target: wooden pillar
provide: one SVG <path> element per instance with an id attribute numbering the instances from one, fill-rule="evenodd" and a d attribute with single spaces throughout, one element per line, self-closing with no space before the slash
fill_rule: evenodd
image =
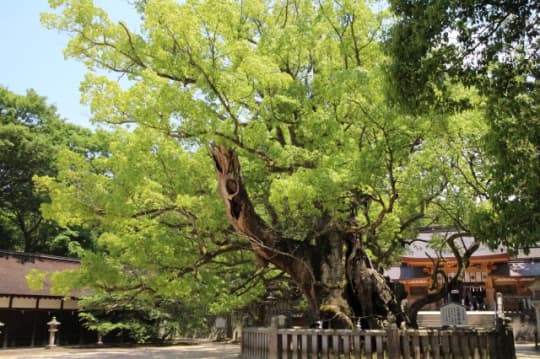
<path id="1" fill-rule="evenodd" d="M 399 358 L 401 355 L 401 353 L 400 336 L 396 325 L 392 324 L 386 331 L 387 335 L 387 342 L 388 354 L 389 358 Z"/>
<path id="2" fill-rule="evenodd" d="M 30 346 L 33 347 L 35 346 L 36 327 L 36 320 L 35 316 L 33 316 L 32 323 L 32 328 L 31 341 Z"/>
<path id="3" fill-rule="evenodd" d="M 8 346 L 8 331 L 9 331 L 7 326 L 5 327 L 4 328 L 4 334 L 3 347 L 5 350 Z"/>
<path id="4" fill-rule="evenodd" d="M 486 301 L 487 307 L 490 311 L 495 309 L 495 298 L 494 281 L 488 272 L 488 275 L 486 283 Z"/>
<path id="5" fill-rule="evenodd" d="M 278 359 L 279 357 L 279 350 L 278 352 L 279 347 L 279 343 L 278 330 L 277 326 L 273 326 L 269 328 L 268 337 L 268 358 L 271 359 Z"/>

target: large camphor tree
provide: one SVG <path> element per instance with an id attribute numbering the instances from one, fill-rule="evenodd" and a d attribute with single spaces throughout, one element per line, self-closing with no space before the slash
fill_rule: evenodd
<path id="1" fill-rule="evenodd" d="M 389 60 L 380 49 L 386 18 L 362 1 L 191 1 L 154 0 L 134 2 L 141 19 L 139 30 L 130 28 L 123 22 L 113 22 L 89 0 L 49 1 L 56 14 L 43 14 L 43 23 L 72 35 L 65 54 L 82 60 L 91 71 L 82 84 L 83 100 L 91 106 L 95 122 L 128 128 L 116 130 L 107 152 L 91 161 L 69 152 L 64 153 L 64 170 L 55 178 L 42 178 L 41 185 L 49 189 L 54 202 L 43 210 L 65 225 L 91 223 L 100 227 L 103 252 L 88 254 L 83 260 L 82 280 L 104 291 L 123 293 L 126 301 L 137 297 L 184 298 L 217 305 L 228 289 L 228 302 L 240 303 L 237 290 L 255 287 L 255 277 L 268 279 L 269 272 L 287 276 L 300 290 L 315 319 L 321 319 L 333 327 L 351 327 L 360 319 L 364 327 L 378 327 L 388 320 L 407 322 L 398 300 L 379 271 L 397 258 L 420 227 L 434 223 L 456 225 L 465 232 L 480 202 L 476 187 L 468 185 L 469 178 L 483 179 L 477 143 L 484 130 L 477 107 L 460 112 L 426 116 L 405 114 L 387 99 L 388 85 L 386 71 Z M 454 98 L 480 102 L 475 91 L 457 88 Z M 122 81 L 103 75 L 102 69 L 122 77 Z M 255 259 L 256 269 L 246 263 Z"/>

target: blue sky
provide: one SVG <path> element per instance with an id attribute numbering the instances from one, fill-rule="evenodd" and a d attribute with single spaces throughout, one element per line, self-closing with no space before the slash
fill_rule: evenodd
<path id="1" fill-rule="evenodd" d="M 26 89 L 33 88 L 41 95 L 47 97 L 49 103 L 55 105 L 62 117 L 70 122 L 89 127 L 90 109 L 80 104 L 79 84 L 87 69 L 80 63 L 71 59 L 64 59 L 63 50 L 68 40 L 68 35 L 54 30 L 48 30 L 40 24 L 40 12 L 49 11 L 47 0 L 5 0 L 0 4 L 0 85 L 7 87 L 11 91 L 20 94 L 24 94 Z M 95 3 L 105 7 L 113 20 L 125 20 L 128 24 L 133 22 L 137 17 L 125 0 L 100 0 Z"/>

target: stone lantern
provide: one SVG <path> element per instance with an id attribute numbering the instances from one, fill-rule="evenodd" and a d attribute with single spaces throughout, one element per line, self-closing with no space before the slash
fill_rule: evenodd
<path id="1" fill-rule="evenodd" d="M 55 339 L 56 333 L 59 331 L 58 327 L 61 323 L 57 321 L 55 316 L 53 316 L 52 320 L 47 323 L 49 334 L 49 343 L 47 347 L 49 349 L 55 348 L 56 347 L 55 343 Z"/>

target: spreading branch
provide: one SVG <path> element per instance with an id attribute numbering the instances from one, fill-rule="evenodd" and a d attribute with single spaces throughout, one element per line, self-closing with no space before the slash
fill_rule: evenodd
<path id="1" fill-rule="evenodd" d="M 458 232 L 450 235 L 446 238 L 445 243 L 451 250 L 458 266 L 455 276 L 449 280 L 447 275 L 441 267 L 443 263 L 447 261 L 442 255 L 442 251 L 439 251 L 437 259 L 433 261 L 434 267 L 432 274 L 432 287 L 433 291 L 413 302 L 409 307 L 407 312 L 413 326 L 417 328 L 417 314 L 420 309 L 426 305 L 437 301 L 443 298 L 453 289 L 457 288 L 459 280 L 469 265 L 470 259 L 474 253 L 479 247 L 479 243 L 475 241 L 468 247 L 463 245 L 462 252 L 456 243 L 458 239 L 462 241 L 463 236 L 470 236 L 469 232 Z M 443 276 L 443 283 L 439 284 L 438 275 Z"/>

